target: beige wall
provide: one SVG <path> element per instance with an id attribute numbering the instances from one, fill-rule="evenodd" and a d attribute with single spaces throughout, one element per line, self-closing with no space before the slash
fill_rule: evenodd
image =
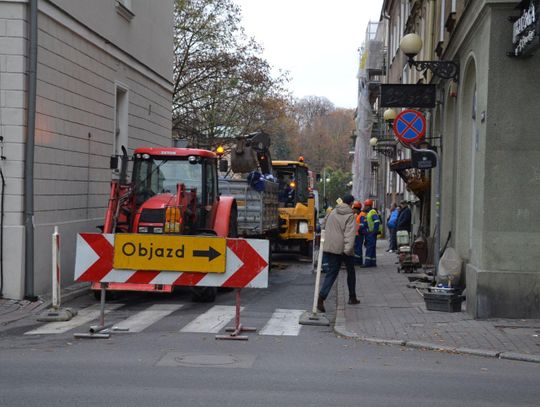
<path id="1" fill-rule="evenodd" d="M 163 70 L 163 55 L 172 56 L 172 36 L 165 30 L 154 31 L 144 40 L 154 42 L 152 54 L 140 58 L 114 47 L 103 38 L 46 1 L 39 1 L 38 25 L 37 110 L 36 120 L 34 181 L 35 237 L 35 295 L 50 291 L 51 250 L 50 238 L 55 225 L 59 226 L 62 240 L 62 262 L 63 284 L 73 284 L 74 248 L 76 233 L 82 231 L 97 231 L 95 226 L 102 223 L 108 196 L 110 179 L 109 158 L 112 154 L 116 123 L 116 86 L 121 85 L 127 92 L 127 146 L 130 150 L 142 145 L 171 146 L 171 70 Z M 4 151 L 7 160 L 0 163 L 6 179 L 6 201 L 4 255 L 5 283 L 3 295 L 9 298 L 21 298 L 24 293 L 24 259 L 23 192 L 26 127 L 25 67 L 27 43 L 26 4 L 0 1 L 0 31 L 1 129 L 6 141 Z M 146 18 L 163 18 L 164 22 L 153 20 L 156 27 L 168 26 L 169 19 L 161 6 L 167 3 L 172 14 L 172 3 L 133 0 L 134 10 L 144 10 L 143 4 L 159 3 L 155 12 L 147 14 Z M 132 48 L 150 27 L 149 21 L 129 31 L 135 36 L 132 41 L 125 33 L 126 49 Z M 93 2 L 69 1 L 70 7 L 76 9 L 81 19 L 87 3 L 98 9 Z M 88 17 L 91 23 L 96 16 L 93 11 Z M 114 2 L 107 2 L 113 4 L 111 11 L 115 17 Z"/>
<path id="2" fill-rule="evenodd" d="M 3 294 L 7 297 L 20 298 L 23 291 L 24 281 L 20 278 L 24 270 L 24 241 L 23 212 L 24 140 L 26 133 L 26 83 L 25 76 L 27 43 L 26 4 L 18 2 L 0 2 L 0 134 L 4 139 L 2 154 L 6 159 L 0 161 L 0 167 L 6 181 L 4 192 L 5 202 L 3 238 L 4 242 L 3 247 Z"/>
<path id="3" fill-rule="evenodd" d="M 147 65 L 167 79 L 171 76 L 173 60 L 173 55 L 166 46 L 159 45 L 162 41 L 166 42 L 172 37 L 173 29 L 173 0 L 130 0 L 133 18 L 129 21 L 117 12 L 117 1 L 113 0 L 49 0 L 73 18 L 83 23 L 92 30 L 143 64 Z"/>

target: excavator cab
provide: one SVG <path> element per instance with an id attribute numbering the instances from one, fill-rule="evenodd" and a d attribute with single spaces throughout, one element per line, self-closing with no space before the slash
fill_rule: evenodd
<path id="1" fill-rule="evenodd" d="M 309 196 L 309 192 L 307 167 L 291 163 L 284 165 L 279 165 L 275 166 L 275 173 L 276 173 L 279 185 L 279 206 L 294 208 L 298 202 L 307 206 Z"/>
<path id="2" fill-rule="evenodd" d="M 310 256 L 312 252 L 315 226 L 315 211 L 313 194 L 310 190 L 308 167 L 303 161 L 303 158 L 296 161 L 273 161 L 272 163 L 275 175 L 278 181 L 279 187 L 279 199 L 280 231 L 279 238 L 274 243 L 275 251 L 289 251 L 298 252 L 305 256 Z"/>
<path id="3" fill-rule="evenodd" d="M 184 225 L 189 228 L 181 233 L 196 233 L 200 230 L 210 230 L 214 222 L 215 211 L 218 200 L 216 163 L 214 158 L 194 153 L 190 155 L 164 155 L 160 153 L 167 150 L 159 150 L 157 154 L 151 154 L 147 152 L 136 152 L 134 156 L 133 173 L 132 178 L 135 209 L 142 214 L 139 219 L 146 219 L 142 215 L 149 211 L 155 213 L 155 220 L 161 219 L 164 223 L 166 208 L 172 205 L 180 189 L 193 195 L 195 213 L 187 213 L 186 220 L 192 219 L 194 223 Z M 133 231 L 141 232 L 140 226 Z M 142 231 L 148 230 L 144 226 Z"/>

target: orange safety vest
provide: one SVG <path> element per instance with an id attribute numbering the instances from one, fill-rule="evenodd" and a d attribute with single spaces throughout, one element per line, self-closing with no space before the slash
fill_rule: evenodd
<path id="1" fill-rule="evenodd" d="M 356 232 L 358 233 L 362 225 L 365 220 L 366 214 L 364 211 L 362 211 L 357 215 L 356 220 L 357 227 Z"/>

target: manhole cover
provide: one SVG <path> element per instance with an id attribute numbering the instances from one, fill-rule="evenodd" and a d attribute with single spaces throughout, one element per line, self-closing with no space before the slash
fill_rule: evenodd
<path id="1" fill-rule="evenodd" d="M 256 356 L 243 354 L 238 355 L 228 354 L 213 354 L 191 353 L 169 352 L 157 364 L 157 366 L 174 367 L 211 367 L 234 368 L 250 368 L 253 364 Z"/>

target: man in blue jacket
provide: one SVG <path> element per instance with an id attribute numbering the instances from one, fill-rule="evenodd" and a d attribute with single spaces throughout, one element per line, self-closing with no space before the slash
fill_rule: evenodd
<path id="1" fill-rule="evenodd" d="M 398 206 L 393 202 L 390 208 L 390 214 L 387 221 L 387 225 L 389 233 L 389 247 L 387 251 L 391 253 L 397 251 L 397 221 L 399 213 Z"/>

